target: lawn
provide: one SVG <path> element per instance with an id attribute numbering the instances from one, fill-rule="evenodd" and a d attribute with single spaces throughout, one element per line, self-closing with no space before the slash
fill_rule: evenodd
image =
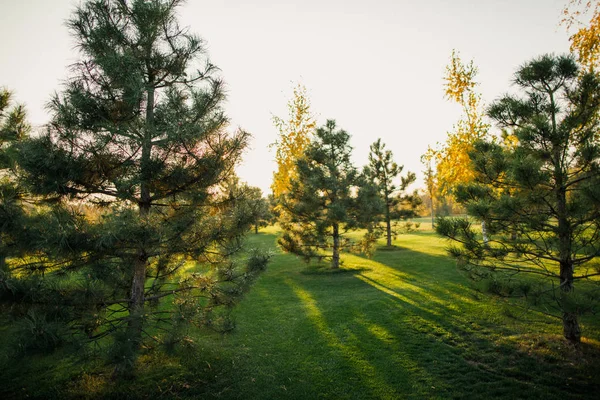
<path id="1" fill-rule="evenodd" d="M 561 339 L 561 322 L 534 310 L 526 312 L 499 299 L 479 292 L 457 271 L 453 261 L 445 253 L 446 242 L 435 235 L 424 221 L 417 232 L 398 236 L 393 250 L 380 249 L 372 259 L 345 254 L 340 272 L 333 272 L 317 265 L 307 266 L 293 256 L 281 253 L 276 246 L 277 233 L 274 228 L 267 228 L 249 238 L 249 246 L 271 249 L 275 254 L 267 270 L 235 310 L 236 330 L 226 335 L 194 331 L 190 341 L 168 354 L 153 352 L 139 358 L 137 379 L 126 381 L 111 381 L 111 367 L 93 358 L 87 359 L 62 351 L 49 355 L 9 357 L 7 350 L 12 328 L 7 322 L 0 329 L 2 346 L 0 398 L 91 398 L 314 399 L 321 398 L 342 399 L 529 398 L 562 399 L 595 398 L 600 390 L 600 323 L 594 315 L 582 318 L 584 340 L 580 349 L 574 349 Z"/>

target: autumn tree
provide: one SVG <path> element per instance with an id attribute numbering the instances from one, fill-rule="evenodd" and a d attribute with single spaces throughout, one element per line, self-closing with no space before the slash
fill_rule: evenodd
<path id="1" fill-rule="evenodd" d="M 507 293 L 540 300 L 549 297 L 544 303 L 548 310 L 554 309 L 562 321 L 565 339 L 577 344 L 581 338 L 578 316 L 598 304 L 598 291 L 590 291 L 589 285 L 597 284 L 600 243 L 600 146 L 597 139 L 599 122 L 596 116 L 600 107 L 600 81 L 594 73 L 579 75 L 579 69 L 572 57 L 545 55 L 526 63 L 516 72 L 514 81 L 523 95 L 502 97 L 490 106 L 488 114 L 500 127 L 510 130 L 518 139 L 512 147 L 486 140 L 477 142 L 470 153 L 476 178 L 467 185 L 459 186 L 457 197 L 468 209 L 469 214 L 488 221 L 491 237 L 488 243 L 480 240 L 467 219 L 441 219 L 438 224 L 438 232 L 460 244 L 451 249 L 451 253 L 472 276 L 490 278 L 501 284 L 515 282 L 520 274 L 530 276 L 516 285 L 508 286 Z M 574 291 L 576 284 L 580 284 L 581 292 Z M 546 280 L 536 280 L 531 277 L 540 277 Z"/>
<path id="2" fill-rule="evenodd" d="M 392 238 L 396 233 L 392 228 L 392 220 L 400 218 L 404 219 L 416 216 L 415 208 L 420 204 L 420 199 L 416 193 L 409 194 L 405 194 L 406 188 L 416 180 L 416 175 L 410 171 L 404 176 L 400 177 L 400 182 L 398 186 L 394 181 L 401 173 L 404 167 L 397 164 L 393 159 L 393 155 L 391 151 L 386 149 L 384 143 L 379 139 L 370 146 L 369 163 L 365 168 L 364 173 L 369 182 L 374 183 L 377 188 L 384 207 L 382 218 L 385 224 L 385 229 L 386 243 L 388 247 L 392 247 Z"/>
<path id="3" fill-rule="evenodd" d="M 287 103 L 288 115 L 285 119 L 275 116 L 273 117 L 273 121 L 279 132 L 279 134 L 276 144 L 276 152 L 275 159 L 277 164 L 277 168 L 273 176 L 273 182 L 271 187 L 276 200 L 290 189 L 290 182 L 297 176 L 296 165 L 297 160 L 303 155 L 305 150 L 309 144 L 314 130 L 316 126 L 314 117 L 310 109 L 310 104 L 306 89 L 302 84 L 298 84 L 294 87 L 292 99 Z"/>
<path id="4" fill-rule="evenodd" d="M 437 177 L 442 195 L 452 194 L 457 185 L 470 182 L 474 176 L 474 172 L 471 166 L 468 154 L 473 147 L 473 143 L 488 136 L 489 125 L 484 120 L 484 111 L 481 102 L 481 96 L 474 90 L 478 84 L 475 79 L 477 74 L 477 70 L 472 61 L 467 64 L 463 63 L 457 52 L 453 50 L 450 63 L 446 68 L 445 81 L 445 95 L 448 100 L 455 102 L 462 108 L 463 116 L 454 127 L 454 132 L 449 133 L 446 141 L 437 153 Z"/>
<path id="5" fill-rule="evenodd" d="M 572 53 L 576 55 L 580 63 L 588 70 L 595 69 L 600 59 L 600 2 L 594 1 L 570 0 L 566 7 L 564 8 L 561 23 L 566 26 L 567 30 L 577 30 L 570 37 L 571 44 L 570 49 Z"/>
<path id="6" fill-rule="evenodd" d="M 283 196 L 282 207 L 291 218 L 282 222 L 283 233 L 278 242 L 284 250 L 301 256 L 307 262 L 313 259 L 331 259 L 331 269 L 338 269 L 340 265 L 340 252 L 358 248 L 359 244 L 353 242 L 345 236 L 347 232 L 370 225 L 374 216 L 382 211 L 376 187 L 370 185 L 352 164 L 350 158 L 352 149 L 349 144 L 350 135 L 345 130 L 336 130 L 336 121 L 328 120 L 326 124 L 316 130 L 314 138 L 305 151 L 303 157 L 296 161 L 297 176 L 290 181 L 290 191 Z M 369 230 L 360 249 L 364 249 L 375 242 L 375 235 Z"/>
<path id="7" fill-rule="evenodd" d="M 111 335 L 114 339 L 114 357 L 123 372 L 128 372 L 144 339 L 168 341 L 177 339 L 179 330 L 170 329 L 193 324 L 219 330 L 230 329 L 227 312 L 266 263 L 267 257 L 254 253 L 245 259 L 229 257 L 241 250 L 242 238 L 254 221 L 218 188 L 231 174 L 248 142 L 249 134 L 240 130 L 232 134 L 227 131 L 228 121 L 222 109 L 225 85 L 206 56 L 203 41 L 177 24 L 176 13 L 182 0 L 99 0 L 82 2 L 68 22 L 68 26 L 77 43 L 81 58 L 73 67 L 73 72 L 62 93 L 55 95 L 48 106 L 53 116 L 45 134 L 25 141 L 19 152 L 19 167 L 31 191 L 62 208 L 44 236 L 32 239 L 40 248 L 39 257 L 13 267 L 23 273 L 42 277 L 37 290 L 27 293 L 37 314 L 44 312 L 44 304 L 51 305 L 58 313 L 46 310 L 48 319 L 64 321 L 74 335 L 96 340 Z M 86 217 L 79 211 L 82 204 L 98 208 L 95 218 Z M 203 265 L 202 272 L 186 273 L 196 262 Z"/>

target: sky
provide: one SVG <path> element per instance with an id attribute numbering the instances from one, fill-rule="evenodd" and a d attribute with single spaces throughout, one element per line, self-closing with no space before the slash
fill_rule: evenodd
<path id="1" fill-rule="evenodd" d="M 484 103 L 488 104 L 511 89 L 511 79 L 516 69 L 526 61 L 546 53 L 562 54 L 569 51 L 569 34 L 559 23 L 566 0 L 369 0 L 188 0 L 179 10 L 180 23 L 206 40 L 210 61 L 219 67 L 229 90 L 225 107 L 233 128 L 240 127 L 254 136 L 238 170 L 240 178 L 268 193 L 275 167 L 273 143 L 277 140 L 278 132 L 272 122 L 273 114 L 284 118 L 293 87 L 298 82 L 307 88 L 312 109 L 320 126 L 330 118 L 350 134 L 354 161 L 358 168 L 367 163 L 370 144 L 379 137 L 393 153 L 395 161 L 419 177 L 413 188 L 423 187 L 421 156 L 427 148 L 443 142 L 461 116 L 461 107 L 443 98 L 443 77 L 453 49 L 458 50 L 463 61 L 473 60 L 479 71 L 477 78 Z M 41 125 L 50 120 L 45 105 L 54 92 L 59 92 L 68 74 L 67 67 L 79 57 L 65 24 L 80 0 L 0 0 L 0 85 L 13 91 L 18 102 L 25 104 L 32 125 Z"/>

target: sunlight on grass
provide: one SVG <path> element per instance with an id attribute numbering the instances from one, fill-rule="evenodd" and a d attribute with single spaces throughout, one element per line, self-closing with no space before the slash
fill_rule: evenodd
<path id="1" fill-rule="evenodd" d="M 290 286 L 296 295 L 302 302 L 308 317 L 317 328 L 319 332 L 327 342 L 330 347 L 340 352 L 344 359 L 351 363 L 360 379 L 375 393 L 379 393 L 378 398 L 398 398 L 398 394 L 392 386 L 379 377 L 378 371 L 363 357 L 358 348 L 344 344 L 328 326 L 314 299 L 309 292 L 303 289 L 290 279 L 286 279 L 285 283 Z"/>

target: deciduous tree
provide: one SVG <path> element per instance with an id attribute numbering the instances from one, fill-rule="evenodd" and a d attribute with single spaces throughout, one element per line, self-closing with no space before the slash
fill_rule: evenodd
<path id="1" fill-rule="evenodd" d="M 454 132 L 449 133 L 446 141 L 437 153 L 437 177 L 442 195 L 452 194 L 454 189 L 457 185 L 469 182 L 473 179 L 474 174 L 468 154 L 473 147 L 473 143 L 488 136 L 489 125 L 484 120 L 484 111 L 481 102 L 481 96 L 474 91 L 478 84 L 475 79 L 477 75 L 477 70 L 472 61 L 467 64 L 463 63 L 457 52 L 453 51 L 450 63 L 446 68 L 445 82 L 445 94 L 448 99 L 457 103 L 462 107 L 463 115 L 454 128 Z"/>
<path id="2" fill-rule="evenodd" d="M 566 7 L 564 8 L 561 23 L 567 27 L 567 31 L 577 28 L 576 32 L 570 37 L 571 45 L 571 52 L 577 55 L 579 62 L 588 70 L 593 69 L 597 66 L 600 59 L 600 2 L 594 1 L 570 0 Z M 588 19 L 587 23 L 582 21 Z"/>
<path id="3" fill-rule="evenodd" d="M 294 87 L 292 99 L 287 103 L 288 113 L 286 119 L 274 116 L 272 120 L 279 131 L 279 135 L 276 144 L 276 153 L 275 158 L 277 165 L 277 170 L 274 172 L 272 188 L 273 194 L 276 199 L 289 191 L 291 180 L 297 177 L 296 163 L 302 156 L 305 150 L 309 144 L 316 125 L 314 117 L 310 109 L 310 102 L 308 98 L 306 89 L 302 84 L 298 84 Z"/>

